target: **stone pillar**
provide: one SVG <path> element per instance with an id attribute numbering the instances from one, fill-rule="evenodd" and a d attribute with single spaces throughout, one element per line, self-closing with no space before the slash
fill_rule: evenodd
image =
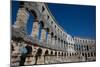
<path id="1" fill-rule="evenodd" d="M 67 44 L 65 42 L 65 49 L 67 52 Z"/>
<path id="2" fill-rule="evenodd" d="M 47 44 L 50 45 L 51 43 L 51 35 L 52 34 L 48 33 L 47 40 Z"/>
<path id="3" fill-rule="evenodd" d="M 35 20 L 33 23 L 33 27 L 31 35 L 34 39 L 36 41 L 38 41 L 39 29 L 39 24 L 38 20 Z"/>
<path id="4" fill-rule="evenodd" d="M 55 45 L 56 47 L 56 42 L 57 38 L 53 38 L 55 39 Z"/>
<path id="5" fill-rule="evenodd" d="M 62 47 L 64 50 L 64 41 L 62 41 Z"/>
<path id="6" fill-rule="evenodd" d="M 59 40 L 59 48 L 61 48 L 61 40 Z"/>
<path id="7" fill-rule="evenodd" d="M 46 29 L 44 27 L 41 31 L 41 35 L 40 42 L 44 44 L 46 44 Z"/>
<path id="8" fill-rule="evenodd" d="M 58 41 L 56 37 L 55 42 L 56 49 L 58 49 Z"/>
<path id="9" fill-rule="evenodd" d="M 63 41 L 63 48 L 65 51 L 65 43 Z"/>
<path id="10" fill-rule="evenodd" d="M 60 39 L 60 47 L 62 50 L 62 43 Z"/>
<path id="11" fill-rule="evenodd" d="M 26 27 L 26 24 L 29 17 L 29 15 L 25 8 L 19 8 L 17 15 L 16 21 L 14 25 L 15 28 L 22 28 Z"/>
<path id="12" fill-rule="evenodd" d="M 52 42 L 51 42 L 54 47 L 55 44 L 55 39 L 53 35 L 52 40 Z"/>
<path id="13" fill-rule="evenodd" d="M 58 43 L 59 49 L 60 47 L 60 41 L 59 39 Z"/>

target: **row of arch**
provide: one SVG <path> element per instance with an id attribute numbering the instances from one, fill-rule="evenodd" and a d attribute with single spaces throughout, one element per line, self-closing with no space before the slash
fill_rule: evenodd
<path id="1" fill-rule="evenodd" d="M 44 56 L 75 56 L 79 55 L 77 56 L 81 55 L 79 56 L 90 57 L 95 57 L 96 55 L 96 53 L 94 52 L 78 52 L 72 53 L 72 52 L 70 53 L 57 51 L 50 50 L 52 51 L 46 50 L 44 54 Z M 38 54 L 39 52 L 38 56 L 41 56 L 42 54 L 42 49 L 40 47 L 37 51 Z"/>
<path id="2" fill-rule="evenodd" d="M 86 45 L 81 45 L 77 44 L 79 45 L 75 44 L 74 45 L 74 50 L 78 50 L 81 51 L 79 50 L 84 51 L 89 51 L 91 47 L 92 46 Z"/>
<path id="3" fill-rule="evenodd" d="M 48 38 L 48 34 L 51 37 L 50 40 L 51 40 L 51 42 L 49 43 L 50 44 L 52 43 L 52 40 L 54 42 L 54 46 L 56 44 L 57 41 L 57 45 L 56 46 L 60 46 L 60 48 L 66 48 L 67 42 L 65 41 L 61 38 L 54 34 L 54 32 L 51 30 L 51 28 L 50 28 L 46 25 L 45 19 L 43 18 L 43 16 L 42 16 L 42 21 L 41 18 L 39 16 L 40 13 L 38 13 L 38 10 L 35 9 L 28 9 L 28 8 L 23 6 L 24 3 L 21 3 L 21 7 L 19 8 L 20 12 L 22 11 L 23 12 L 23 10 L 28 14 L 30 13 L 32 16 L 34 16 L 34 21 L 33 21 L 33 28 L 32 28 L 32 33 L 31 33 L 33 37 L 33 34 L 32 33 L 36 32 L 36 34 L 35 35 L 38 35 L 36 36 L 38 40 L 40 40 L 42 35 L 44 36 L 44 38 L 42 38 L 43 39 L 47 42 L 48 39 L 47 38 Z M 22 16 L 21 13 L 18 13 L 19 15 L 17 16 L 17 20 L 16 21 L 20 21 L 22 19 L 23 22 L 22 24 L 22 26 L 25 24 L 26 21 L 26 19 L 28 20 L 28 18 L 27 17 L 25 17 L 25 20 L 23 20 L 24 17 L 22 18 L 20 17 L 20 19 L 19 19 L 19 16 Z M 36 26 L 39 28 L 34 31 L 34 28 L 36 28 Z M 20 22 L 16 22 L 16 23 L 19 23 L 19 25 L 21 25 Z M 42 34 L 43 31 L 45 34 Z M 35 23 L 38 22 L 37 25 Z M 38 32 L 35 31 L 38 30 Z M 44 31 L 41 30 L 43 29 Z M 58 45 L 58 44 L 60 44 Z M 36 25 L 36 26 L 35 26 Z M 58 42 L 59 42 L 59 43 Z"/>
<path id="4" fill-rule="evenodd" d="M 22 15 L 23 14 L 23 9 L 24 9 L 24 12 L 27 12 L 25 13 L 26 16 L 26 13 L 28 14 L 29 13 L 32 14 L 32 16 L 34 16 L 33 26 L 34 28 L 32 28 L 33 30 L 32 30 L 32 33 L 34 33 L 35 32 L 35 34 L 38 40 L 41 40 L 41 38 L 46 41 L 46 43 L 48 42 L 49 45 L 53 44 L 53 45 L 55 45 L 56 47 L 64 48 L 62 50 L 66 50 L 67 45 L 70 45 L 71 44 L 71 45 L 74 45 L 74 47 L 76 46 L 74 44 L 69 43 L 64 40 L 61 38 L 59 36 L 55 35 L 55 33 L 51 30 L 51 28 L 47 26 L 46 22 L 45 21 L 47 20 L 44 18 L 44 15 L 41 15 L 41 13 L 39 13 L 39 11 L 34 8 L 34 9 L 31 9 L 27 7 L 24 7 L 24 3 L 23 2 L 21 2 L 21 6 L 19 10 L 20 10 L 20 12 L 22 11 L 22 14 L 21 13 L 17 13 L 20 14 L 20 15 L 17 16 L 24 16 Z M 18 21 L 20 21 L 22 19 L 23 23 L 26 22 L 26 20 L 23 20 L 23 18 L 20 17 L 20 19 Z M 36 28 L 36 25 L 38 27 L 34 32 L 34 28 Z M 76 50 L 80 50 L 81 48 L 78 48 L 78 49 L 75 48 Z M 50 42 L 48 42 L 48 38 Z M 86 47 L 88 51 L 88 47 Z M 28 19 L 27 17 L 24 18 Z M 38 30 L 39 32 L 35 31 Z M 32 37 L 34 34 L 32 34 Z M 20 22 L 18 22 L 20 24 Z M 42 30 L 44 30 L 43 32 Z M 24 24 L 21 24 L 24 25 Z M 40 17 L 40 16 L 42 16 Z M 43 17 L 41 18 L 41 17 Z M 39 28 L 39 29 L 38 28 Z M 45 34 L 44 34 L 45 33 Z M 42 35 L 43 35 L 43 36 Z M 48 36 L 49 35 L 49 36 Z M 41 36 L 42 36 L 42 37 Z M 49 37 L 50 36 L 50 37 Z M 43 38 L 42 38 L 43 37 Z M 56 44 L 56 45 L 55 44 Z M 55 49 L 56 49 L 56 48 Z"/>

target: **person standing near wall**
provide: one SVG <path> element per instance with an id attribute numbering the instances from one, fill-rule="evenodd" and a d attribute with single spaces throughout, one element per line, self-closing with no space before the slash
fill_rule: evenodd
<path id="1" fill-rule="evenodd" d="M 27 56 L 27 52 L 28 52 L 26 48 L 25 47 L 26 45 L 23 41 L 22 44 L 20 46 L 21 57 L 20 58 L 20 66 L 24 66 L 24 62 L 25 62 Z"/>

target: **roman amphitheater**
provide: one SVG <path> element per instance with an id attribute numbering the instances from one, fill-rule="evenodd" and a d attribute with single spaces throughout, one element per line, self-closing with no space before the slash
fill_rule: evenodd
<path id="1" fill-rule="evenodd" d="M 45 64 L 49 64 L 73 62 L 80 62 L 91 61 L 95 61 L 96 59 L 96 42 L 95 40 L 72 36 L 66 32 L 64 30 L 58 23 L 50 11 L 46 3 L 38 2 L 26 2 L 22 1 L 24 2 L 20 2 L 20 7 L 17 12 L 16 20 L 14 25 L 11 26 L 11 32 L 12 30 L 11 39 L 11 44 L 14 48 L 14 50 L 11 49 L 11 66 L 19 66 L 20 58 L 21 54 L 19 50 L 21 43 L 22 43 L 26 44 L 21 46 L 24 46 L 30 44 L 32 48 L 32 53 L 28 55 L 27 56 L 24 65 L 28 65 Z M 34 18 L 33 24 L 32 31 L 30 35 L 28 35 L 26 31 L 26 27 L 28 22 L 27 21 L 29 18 L 30 14 L 34 17 L 33 20 Z M 39 32 L 41 29 L 40 38 L 39 40 Z"/>

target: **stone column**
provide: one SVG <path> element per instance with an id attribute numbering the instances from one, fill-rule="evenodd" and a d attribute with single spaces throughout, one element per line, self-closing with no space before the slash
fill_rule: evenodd
<path id="1" fill-rule="evenodd" d="M 67 52 L 67 44 L 65 42 L 65 49 Z"/>
<path id="2" fill-rule="evenodd" d="M 64 50 L 64 41 L 62 41 L 62 47 Z"/>
<path id="3" fill-rule="evenodd" d="M 60 47 L 62 50 L 62 43 L 60 39 Z"/>
<path id="4" fill-rule="evenodd" d="M 59 49 L 60 47 L 60 41 L 59 39 L 58 43 Z"/>
<path id="5" fill-rule="evenodd" d="M 59 48 L 61 48 L 61 40 L 59 40 L 58 44 L 59 42 Z"/>
<path id="6" fill-rule="evenodd" d="M 44 44 L 46 44 L 46 29 L 44 27 L 41 31 L 41 35 L 40 42 Z"/>
<path id="7" fill-rule="evenodd" d="M 38 20 L 35 20 L 33 23 L 33 27 L 31 35 L 34 39 L 36 41 L 38 41 L 39 29 L 39 24 Z"/>
<path id="8" fill-rule="evenodd" d="M 51 35 L 52 34 L 48 33 L 47 40 L 47 44 L 50 45 L 51 43 Z"/>
<path id="9" fill-rule="evenodd" d="M 65 44 L 63 40 L 63 48 L 65 51 Z"/>
<path id="10" fill-rule="evenodd" d="M 55 41 L 55 45 L 58 50 L 58 39 L 56 37 Z"/>
<path id="11" fill-rule="evenodd" d="M 29 15 L 25 8 L 19 8 L 17 15 L 16 21 L 14 25 L 15 28 L 22 28 L 26 27 L 26 24 L 29 17 Z"/>
<path id="12" fill-rule="evenodd" d="M 55 43 L 54 43 L 56 47 L 56 42 L 57 38 L 55 38 Z"/>
<path id="13" fill-rule="evenodd" d="M 55 39 L 53 35 L 52 40 L 52 44 L 54 47 L 55 43 Z"/>

